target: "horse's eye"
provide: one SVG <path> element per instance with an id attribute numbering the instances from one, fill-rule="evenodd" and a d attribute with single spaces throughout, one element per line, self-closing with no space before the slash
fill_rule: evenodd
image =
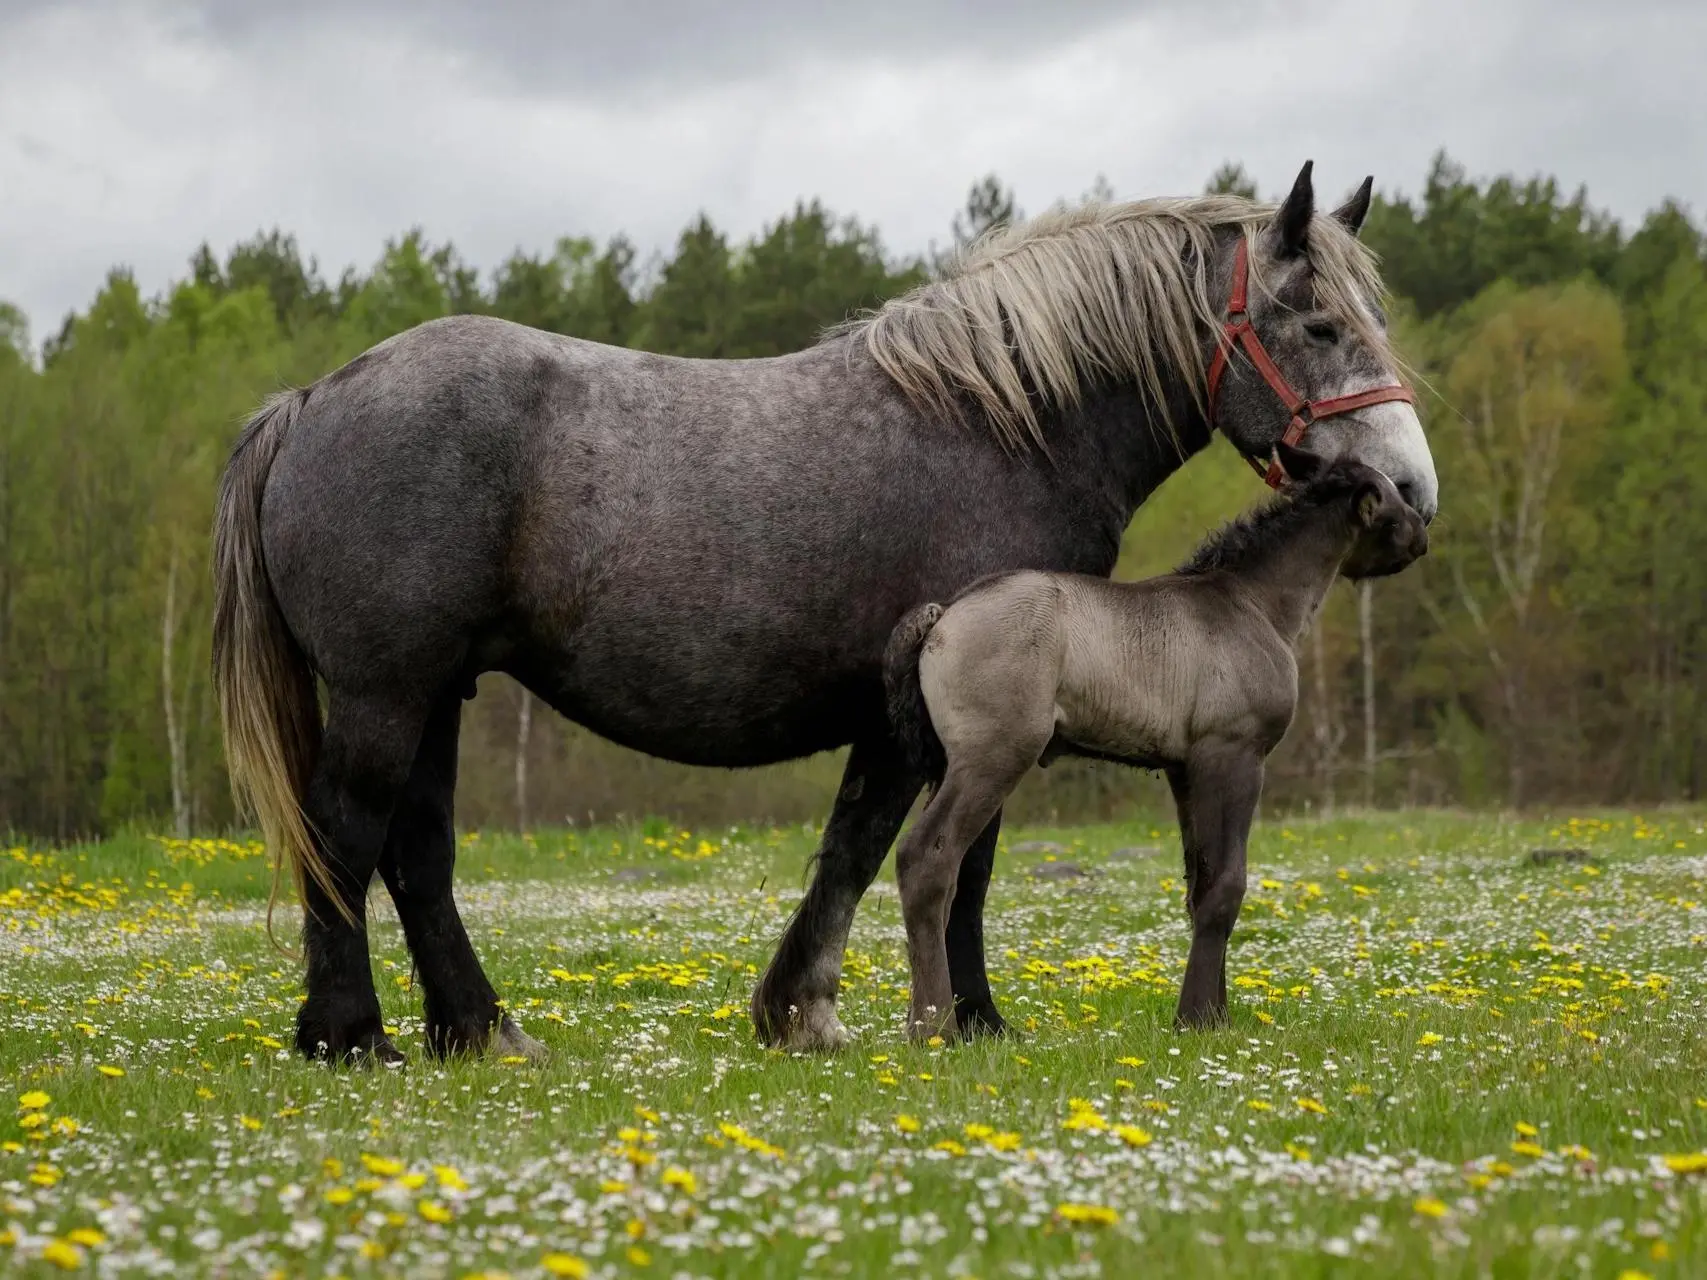
<path id="1" fill-rule="evenodd" d="M 1327 321 L 1313 320 L 1305 323 L 1305 330 L 1309 337 L 1318 341 L 1331 345 L 1337 343 L 1339 336 L 1338 328 L 1332 323 Z"/>

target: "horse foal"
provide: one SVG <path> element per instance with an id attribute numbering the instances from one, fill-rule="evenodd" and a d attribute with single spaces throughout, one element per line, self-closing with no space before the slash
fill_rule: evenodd
<path id="1" fill-rule="evenodd" d="M 1030 767 L 1065 753 L 1165 770 L 1179 811 L 1193 937 L 1175 1022 L 1188 1028 L 1217 1024 L 1226 1017 L 1225 953 L 1245 890 L 1247 836 L 1263 782 L 1264 760 L 1286 733 L 1298 702 L 1295 650 L 1337 575 L 1360 579 L 1396 573 L 1427 551 L 1427 528 L 1383 473 L 1351 460 L 1325 463 L 1316 455 L 1281 445 L 1276 453 L 1288 480 L 1280 497 L 1215 534 L 1176 573 L 1125 584 L 1076 574 L 1017 571 L 978 581 L 947 606 L 928 604 L 905 616 L 891 637 L 884 666 L 896 736 L 937 783 L 929 803 L 900 846 L 896 863 L 912 976 L 909 1034 L 920 1040 L 956 1029 L 944 934 L 963 856 Z"/>

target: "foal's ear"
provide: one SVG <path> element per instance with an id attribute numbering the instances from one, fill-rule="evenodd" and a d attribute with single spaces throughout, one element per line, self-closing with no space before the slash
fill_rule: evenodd
<path id="1" fill-rule="evenodd" d="M 1365 528 L 1373 527 L 1383 504 L 1385 499 L 1380 487 L 1374 483 L 1363 485 L 1358 494 L 1355 505 L 1355 512 L 1358 523 Z"/>
<path id="2" fill-rule="evenodd" d="M 1349 230 L 1354 236 L 1358 234 L 1370 208 L 1372 197 L 1373 175 L 1368 175 L 1363 181 L 1354 194 L 1341 206 L 1334 211 L 1332 216 Z"/>
<path id="3" fill-rule="evenodd" d="M 1309 225 L 1314 212 L 1313 161 L 1306 160 L 1290 192 L 1274 216 L 1271 227 L 1275 237 L 1275 256 L 1282 259 L 1302 255 L 1307 247 Z"/>
<path id="4" fill-rule="evenodd" d="M 1274 455 L 1286 480 L 1295 484 L 1308 484 L 1318 476 L 1325 465 L 1322 457 L 1310 451 L 1293 446 L 1281 441 L 1274 446 Z"/>

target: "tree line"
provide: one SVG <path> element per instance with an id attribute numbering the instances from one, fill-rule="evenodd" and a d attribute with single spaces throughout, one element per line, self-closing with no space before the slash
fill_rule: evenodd
<path id="1" fill-rule="evenodd" d="M 1363 235 L 1383 257 L 1396 338 L 1412 369 L 1442 479 L 1443 507 L 1430 557 L 1409 573 L 1366 590 L 1338 588 L 1303 655 L 1300 717 L 1271 771 L 1269 804 L 1287 808 L 1380 804 L 1552 805 L 1698 798 L 1707 772 L 1707 267 L 1701 227 L 1673 203 L 1626 228 L 1549 178 L 1475 180 L 1441 155 L 1416 196 L 1378 196 Z M 274 229 L 219 254 L 201 246 L 182 280 L 152 298 L 121 268 L 33 354 L 22 315 L 0 303 L 0 828 L 65 838 L 141 823 L 210 830 L 233 822 L 208 671 L 209 533 L 213 487 L 238 425 L 268 391 L 310 381 L 387 336 L 438 315 L 479 311 L 579 337 L 672 354 L 715 357 L 775 356 L 810 344 L 824 327 L 926 280 L 942 260 L 891 256 L 875 231 L 807 202 L 741 243 L 699 216 L 666 255 L 642 263 L 630 241 L 563 238 L 548 253 L 517 253 L 487 275 L 415 230 L 387 244 L 373 268 L 328 281 L 290 235 Z M 545 714 L 512 682 L 488 676 L 465 718 L 459 808 L 465 822 L 508 825 L 661 813 L 699 822 L 822 817 L 838 772 L 827 758 L 743 773 L 691 770 L 637 757 Z M 1220 442 L 1166 485 L 1134 520 L 1118 574 L 1127 578 L 1168 568 L 1213 524 L 1259 498 L 1247 469 Z M 1027 784 L 1017 808 L 1070 820 L 1156 802 L 1155 793 L 1110 767 L 1061 765 Z M 1017 214 L 1011 191 L 989 177 L 950 224 L 956 243 Z M 1242 169 L 1225 166 L 1210 185 L 1249 191 Z"/>

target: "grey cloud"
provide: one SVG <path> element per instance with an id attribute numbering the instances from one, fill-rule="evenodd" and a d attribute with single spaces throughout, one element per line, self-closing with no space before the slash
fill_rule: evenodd
<path id="1" fill-rule="evenodd" d="M 611 0 L 607 3 L 554 3 L 550 0 L 295 0 L 289 3 L 256 3 L 252 0 L 200 0 L 173 8 L 180 22 L 215 41 L 263 51 L 301 42 L 317 44 L 349 35 L 398 37 L 453 54 L 490 85 L 569 96 L 662 94 L 750 77 L 799 60 L 876 61 L 898 66 L 952 54 L 1005 60 L 1028 59 L 1142 12 L 1187 6 L 1191 0 L 1074 0 L 1070 3 L 1040 3 L 1035 0 L 866 0 L 813 3 L 796 0 Z M 1255 6 L 1226 5 L 1226 14 Z"/>

